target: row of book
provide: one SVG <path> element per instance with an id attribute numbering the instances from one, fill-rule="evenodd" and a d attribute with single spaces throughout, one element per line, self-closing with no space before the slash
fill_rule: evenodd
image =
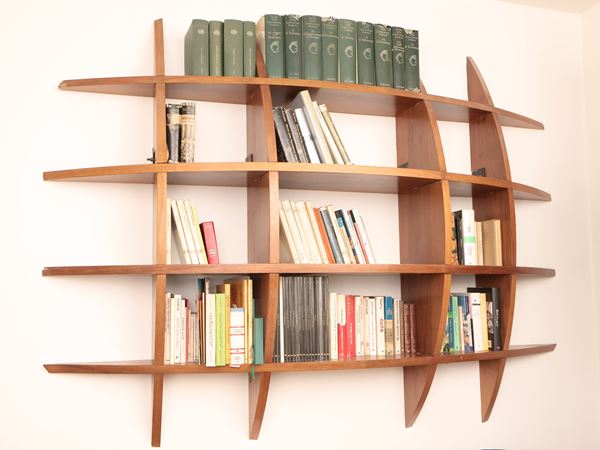
<path id="1" fill-rule="evenodd" d="M 219 264 L 219 258 L 217 242 L 214 223 L 210 221 L 200 223 L 195 208 L 189 200 L 177 200 L 167 199 L 167 235 L 166 239 L 167 247 L 167 263 L 171 264 L 171 238 L 173 225 L 175 226 L 176 238 L 180 252 L 186 264 Z"/>
<path id="2" fill-rule="evenodd" d="M 417 354 L 417 340 L 415 306 L 388 296 L 365 296 L 340 294 L 328 291 L 328 278 L 323 276 L 282 276 L 280 280 L 280 291 L 273 362 L 296 362 L 351 359 L 357 357 L 399 357 Z"/>
<path id="3" fill-rule="evenodd" d="M 465 209 L 453 212 L 454 219 L 452 256 L 454 264 L 471 265 L 479 265 L 502 266 L 502 248 L 501 223 L 499 219 L 493 219 L 482 221 L 475 221 L 475 214 L 473 209 Z"/>
<path id="4" fill-rule="evenodd" d="M 227 366 L 238 367 L 244 364 L 264 364 L 264 343 L 263 318 L 255 315 L 252 280 L 248 278 L 231 279 L 212 287 L 209 278 L 198 278 L 196 297 L 192 299 L 183 298 L 180 294 L 167 293 L 165 299 L 164 364 L 201 364 L 210 367 Z"/>
<path id="5" fill-rule="evenodd" d="M 262 17 L 256 25 L 256 37 L 264 59 L 268 75 L 272 77 L 309 79 L 392 87 L 416 91 L 420 91 L 419 67 L 419 44 L 418 31 L 367 22 L 310 15 L 283 15 L 269 14 Z"/>
<path id="6" fill-rule="evenodd" d="M 459 293 L 451 294 L 448 307 L 448 312 L 445 333 L 441 351 L 446 353 L 484 351 L 502 351 L 502 341 L 500 323 L 500 304 L 499 289 L 495 287 L 469 287 L 466 293 Z"/>
<path id="7" fill-rule="evenodd" d="M 308 91 L 303 90 L 293 99 L 288 108 L 276 107 L 273 110 L 277 141 L 278 160 L 285 162 L 352 164 L 347 151 L 343 143 L 326 106 L 313 101 Z"/>
<path id="8" fill-rule="evenodd" d="M 195 102 L 185 102 L 181 104 L 174 104 L 170 103 L 166 105 L 166 134 L 168 153 L 168 163 L 181 162 L 185 163 L 194 162 L 195 152 Z"/>
<path id="9" fill-rule="evenodd" d="M 310 201 L 293 201 L 285 200 L 280 202 L 280 208 L 279 213 L 281 230 L 287 244 L 281 246 L 283 253 L 280 259 L 296 263 L 317 264 L 372 264 L 376 262 L 363 220 L 359 213 L 356 209 L 347 210 L 343 209 L 334 210 L 332 205 L 313 208 Z"/>
<path id="10" fill-rule="evenodd" d="M 254 22 L 230 19 L 223 21 L 210 21 L 199 19 L 193 19 L 184 38 L 184 67 L 185 75 L 214 76 L 240 76 L 254 77 L 256 73 L 256 26 Z"/>

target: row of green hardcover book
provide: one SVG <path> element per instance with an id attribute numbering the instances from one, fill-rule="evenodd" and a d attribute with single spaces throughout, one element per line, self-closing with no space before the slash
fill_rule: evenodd
<path id="1" fill-rule="evenodd" d="M 256 25 L 256 38 L 265 61 L 268 76 L 273 77 L 331 81 L 399 88 L 414 91 L 420 91 L 419 68 L 419 44 L 418 31 L 399 27 L 345 19 L 328 18 L 312 15 L 282 15 L 270 14 L 262 17 Z"/>

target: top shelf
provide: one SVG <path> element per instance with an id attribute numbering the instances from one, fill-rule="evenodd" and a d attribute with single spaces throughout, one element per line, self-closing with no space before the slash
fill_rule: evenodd
<path id="1" fill-rule="evenodd" d="M 328 109 L 333 112 L 394 117 L 401 111 L 423 100 L 430 102 L 438 120 L 445 121 L 466 123 L 487 113 L 497 113 L 501 125 L 514 127 L 544 130 L 543 124 L 530 118 L 485 104 L 447 97 L 383 87 L 322 81 L 277 78 L 251 77 L 164 76 L 137 76 L 65 80 L 60 83 L 59 88 L 63 90 L 148 97 L 153 97 L 156 83 L 166 84 L 166 98 L 238 104 L 248 104 L 251 95 L 262 85 L 270 86 L 274 105 L 281 105 L 292 99 L 300 90 L 309 89 L 314 100 L 327 104 Z"/>

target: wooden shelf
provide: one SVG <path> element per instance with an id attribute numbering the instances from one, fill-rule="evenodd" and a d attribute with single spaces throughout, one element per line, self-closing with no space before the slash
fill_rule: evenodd
<path id="1" fill-rule="evenodd" d="M 540 344 L 536 345 L 524 345 L 512 346 L 509 350 L 430 356 L 432 355 L 420 355 L 408 357 L 389 358 L 375 357 L 358 357 L 350 360 L 278 363 L 267 363 L 263 365 L 256 365 L 254 369 L 255 373 L 346 370 L 381 368 L 421 366 L 476 361 L 485 361 L 524 356 L 554 351 L 556 344 Z M 250 365 L 243 365 L 239 368 L 223 367 L 209 367 L 194 364 L 174 365 L 155 364 L 149 360 L 134 361 L 51 364 L 43 365 L 49 373 L 78 373 L 101 374 L 198 374 L 221 373 L 246 373 L 250 371 Z"/>
<path id="2" fill-rule="evenodd" d="M 449 182 L 451 196 L 468 197 L 484 196 L 502 189 L 513 189 L 515 199 L 551 201 L 551 195 L 539 189 L 523 184 L 501 179 L 476 176 L 463 174 L 447 173 L 446 178 Z"/>
<path id="3" fill-rule="evenodd" d="M 468 123 L 472 120 L 487 113 L 494 113 L 498 115 L 501 125 L 524 128 L 543 129 L 543 125 L 533 119 L 486 104 L 440 96 L 382 87 L 322 81 L 255 77 L 213 77 L 191 76 L 157 76 L 116 77 L 66 80 L 59 83 L 59 88 L 63 90 L 110 94 L 153 97 L 156 84 L 165 84 L 167 98 L 238 104 L 247 104 L 251 102 L 251 97 L 261 85 L 270 86 L 274 105 L 283 104 L 292 99 L 299 90 L 309 89 L 314 100 L 326 104 L 331 112 L 336 112 L 394 117 L 401 111 L 423 100 L 430 102 L 438 120 Z"/>
<path id="4" fill-rule="evenodd" d="M 254 274 L 318 274 L 363 275 L 429 274 L 478 275 L 521 275 L 526 276 L 549 277 L 555 276 L 555 270 L 546 268 L 502 266 L 465 266 L 434 264 L 229 264 L 207 265 L 175 264 L 150 264 L 148 265 L 109 265 L 87 266 L 65 266 L 47 267 L 43 269 L 42 276 L 74 276 L 97 275 L 181 275 Z"/>

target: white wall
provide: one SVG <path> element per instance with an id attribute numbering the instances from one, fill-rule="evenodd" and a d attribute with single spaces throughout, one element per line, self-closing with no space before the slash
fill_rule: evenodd
<path id="1" fill-rule="evenodd" d="M 398 369 L 321 373 L 277 374 L 273 378 L 260 441 L 247 440 L 247 381 L 244 375 L 169 376 L 164 384 L 163 449 L 219 446 L 256 449 L 345 448 L 461 449 L 492 448 L 531 449 L 598 448 L 598 320 L 592 287 L 587 165 L 598 168 L 598 160 L 592 158 L 598 135 L 589 137 L 589 161 L 585 154 L 583 50 L 590 62 L 595 48 L 582 47 L 582 25 L 580 16 L 485 0 L 379 2 L 377 9 L 360 2 L 307 0 L 299 4 L 296 13 L 330 15 L 418 28 L 421 32 L 422 77 L 430 93 L 466 98 L 465 56 L 474 56 L 497 105 L 543 121 L 546 131 L 504 129 L 514 180 L 552 192 L 552 203 L 522 202 L 517 205 L 519 263 L 557 268 L 555 279 L 519 279 L 513 344 L 558 342 L 554 353 L 509 361 L 492 418 L 480 424 L 478 365 L 470 363 L 439 368 L 427 401 L 414 427 L 403 429 L 402 370 Z M 48 375 L 42 363 L 151 358 L 151 280 L 143 277 L 41 278 L 44 265 L 150 263 L 152 258 L 152 191 L 150 186 L 82 183 L 43 183 L 41 173 L 46 170 L 143 162 L 152 147 L 152 103 L 150 99 L 64 92 L 57 90 L 60 79 L 152 74 L 152 19 L 164 17 L 167 74 L 183 73 L 183 37 L 192 17 L 256 19 L 265 12 L 294 12 L 280 2 L 114 1 L 55 0 L 3 4 L 0 52 L 3 56 L 2 160 L 5 170 L 0 180 L 4 212 L 0 221 L 3 296 L 1 320 L 0 439 L 1 449 L 141 449 L 150 447 L 151 385 L 149 376 Z M 243 106 L 201 105 L 199 160 L 239 160 L 244 153 L 245 115 Z M 225 261 L 246 261 L 245 235 L 234 240 L 234 228 L 245 228 L 243 190 L 182 188 L 175 195 L 193 197 L 205 217 L 218 217 Z M 465 124 L 441 124 L 450 170 L 468 171 L 468 130 Z M 360 118 L 365 130 L 379 129 L 390 133 L 377 144 L 381 161 L 393 154 L 393 124 L 384 119 Z M 363 150 L 355 118 L 335 117 L 359 156 Z M 393 289 L 395 281 L 385 277 L 370 280 L 368 289 Z M 598 64 L 588 66 L 588 96 L 593 92 Z M 217 210 L 219 202 L 233 199 L 237 210 Z M 590 102 L 590 131 L 598 113 Z M 361 206 L 372 203 L 369 196 L 357 199 Z M 356 290 L 365 289 L 357 280 L 348 281 Z M 598 23 L 598 7 L 587 23 Z M 392 261 L 398 253 L 392 249 L 384 258 Z M 333 201 L 344 202 L 343 194 L 332 194 Z M 384 210 L 388 198 L 382 195 L 378 203 Z M 307 194 L 320 201 L 323 194 Z M 593 209 L 595 225 L 600 211 Z"/>

